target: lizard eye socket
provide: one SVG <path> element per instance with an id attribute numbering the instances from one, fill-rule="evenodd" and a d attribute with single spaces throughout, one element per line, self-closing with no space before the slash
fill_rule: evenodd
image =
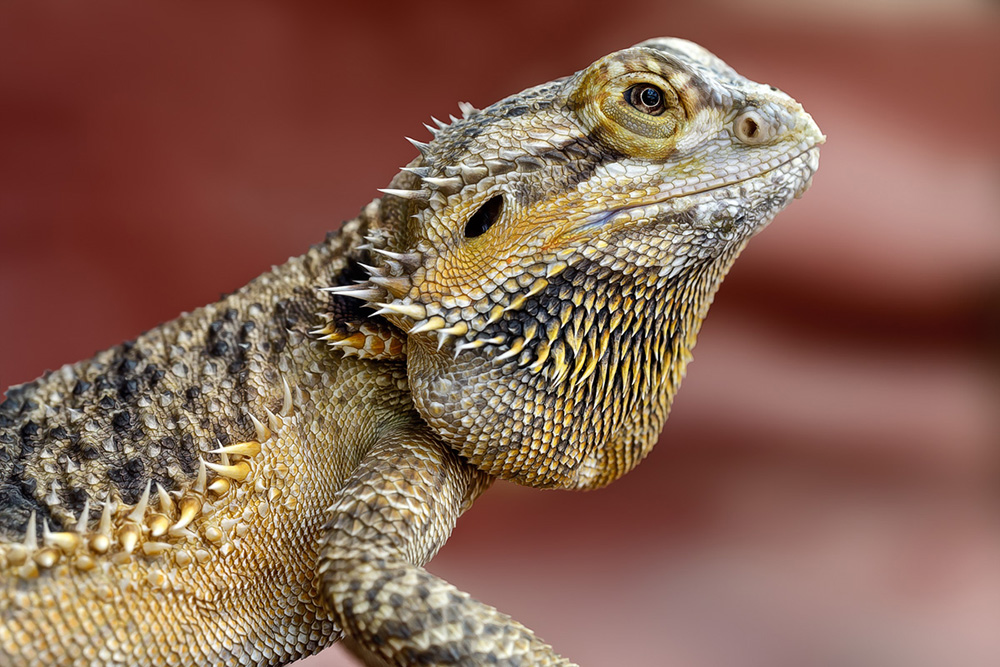
<path id="1" fill-rule="evenodd" d="M 605 146 L 625 155 L 647 159 L 663 159 L 673 151 L 679 133 L 688 117 L 688 108 L 693 101 L 685 97 L 687 77 L 644 49 L 626 51 L 597 62 L 580 75 L 568 100 L 588 134 Z"/>
<path id="2" fill-rule="evenodd" d="M 483 203 L 476 212 L 472 214 L 466 224 L 464 232 L 466 238 L 475 238 L 485 233 L 499 218 L 502 212 L 503 206 L 503 196 L 497 195 Z"/>
<path id="3" fill-rule="evenodd" d="M 659 88 L 651 84 L 643 83 L 629 87 L 624 93 L 625 100 L 634 108 L 646 114 L 653 116 L 658 116 L 662 114 L 666 108 L 665 97 L 663 91 Z"/>
<path id="4" fill-rule="evenodd" d="M 652 82 L 653 75 L 640 72 L 626 75 L 610 82 L 594 99 L 594 107 L 599 123 L 599 134 L 615 147 L 623 152 L 651 157 L 655 154 L 667 151 L 679 126 L 680 101 L 676 92 L 665 80 Z"/>

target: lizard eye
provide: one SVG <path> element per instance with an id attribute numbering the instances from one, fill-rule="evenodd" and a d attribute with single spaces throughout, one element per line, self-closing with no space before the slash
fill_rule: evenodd
<path id="1" fill-rule="evenodd" d="M 474 238 L 479 236 L 486 232 L 499 218 L 503 207 L 503 196 L 497 195 L 484 202 L 479 208 L 469 219 L 466 224 L 464 233 L 466 238 Z"/>
<path id="2" fill-rule="evenodd" d="M 626 101 L 634 108 L 646 114 L 653 116 L 658 116 L 662 114 L 666 108 L 663 91 L 652 84 L 644 83 L 635 85 L 627 89 L 624 93 Z"/>

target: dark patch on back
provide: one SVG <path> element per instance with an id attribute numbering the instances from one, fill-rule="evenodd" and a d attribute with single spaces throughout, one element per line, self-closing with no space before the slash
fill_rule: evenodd
<path id="1" fill-rule="evenodd" d="M 180 446 L 170 450 L 175 453 L 177 460 L 185 474 L 189 475 L 193 475 L 197 469 L 200 453 L 191 434 L 185 432 L 180 439 Z"/>
<path id="2" fill-rule="evenodd" d="M 148 477 L 145 472 L 143 462 L 138 458 L 133 458 L 122 465 L 108 468 L 108 477 L 117 487 L 121 493 L 123 501 L 128 504 L 134 504 L 138 502 L 146 487 Z"/>
<path id="3" fill-rule="evenodd" d="M 122 412 L 115 413 L 111 421 L 113 428 L 119 432 L 127 432 L 131 426 L 131 414 L 127 411 L 120 411 Z"/>

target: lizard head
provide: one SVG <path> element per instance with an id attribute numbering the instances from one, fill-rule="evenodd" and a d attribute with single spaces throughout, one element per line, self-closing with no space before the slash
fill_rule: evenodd
<path id="1" fill-rule="evenodd" d="M 722 278 L 747 241 L 808 186 L 818 163 L 819 129 L 796 101 L 774 88 L 747 80 L 701 47 L 680 39 L 655 39 L 605 57 L 575 75 L 524 91 L 479 111 L 463 104 L 463 118 L 432 128 L 433 141 L 416 144 L 422 154 L 396 177 L 381 202 L 385 224 L 372 238 L 378 261 L 364 290 L 393 324 L 407 333 L 407 373 L 415 405 L 432 428 L 470 462 L 491 474 L 534 486 L 583 488 L 605 485 L 635 466 L 655 443 L 689 359 L 698 329 Z"/>

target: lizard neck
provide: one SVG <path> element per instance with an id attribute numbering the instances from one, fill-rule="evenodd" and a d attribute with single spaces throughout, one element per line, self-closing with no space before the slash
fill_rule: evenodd
<path id="1" fill-rule="evenodd" d="M 447 348 L 439 350 L 430 337 L 411 335 L 407 363 L 415 404 L 428 423 L 465 458 L 487 473 L 537 487 L 596 488 L 609 483 L 633 468 L 654 446 L 682 378 L 703 318 L 726 270 L 740 250 L 734 247 L 724 257 L 688 266 L 681 274 L 661 276 L 658 267 L 634 267 L 622 272 L 590 260 L 578 261 L 552 279 L 544 290 L 485 329 L 482 338 L 504 338 L 506 353 L 487 346 L 457 353 Z"/>

